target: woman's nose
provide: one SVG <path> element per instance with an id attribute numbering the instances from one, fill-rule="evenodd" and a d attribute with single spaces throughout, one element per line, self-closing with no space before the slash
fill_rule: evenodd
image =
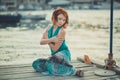
<path id="1" fill-rule="evenodd" d="M 62 19 L 60 22 L 61 23 L 63 23 Z"/>

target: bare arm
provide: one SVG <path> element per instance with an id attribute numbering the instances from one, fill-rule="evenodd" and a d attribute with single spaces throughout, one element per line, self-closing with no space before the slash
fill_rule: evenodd
<path id="1" fill-rule="evenodd" d="M 53 38 L 49 39 L 48 38 L 48 30 L 50 27 L 50 25 L 48 25 L 48 26 L 44 32 L 40 41 L 40 45 L 43 45 L 51 43 L 53 40 Z"/>
<path id="2" fill-rule="evenodd" d="M 56 40 L 55 44 L 50 46 L 54 51 L 57 51 L 60 47 L 61 46 L 63 41 L 65 38 L 65 30 L 62 28 L 58 34 L 54 39 L 55 42 Z"/>
<path id="3" fill-rule="evenodd" d="M 48 27 L 43 34 L 42 39 L 41 37 L 40 45 L 44 45 L 48 44 L 54 51 L 58 50 L 62 43 L 65 38 L 65 30 L 62 28 L 58 34 L 58 35 L 52 38 L 48 38 L 48 30 L 50 27 L 48 25 Z M 53 45 L 53 43 L 54 43 L 54 44 Z"/>

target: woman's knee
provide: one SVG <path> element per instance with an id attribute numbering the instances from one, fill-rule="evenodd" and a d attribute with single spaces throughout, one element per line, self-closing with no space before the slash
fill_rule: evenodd
<path id="1" fill-rule="evenodd" d="M 36 70 L 39 64 L 39 62 L 40 61 L 37 60 L 33 61 L 32 66 L 35 70 Z"/>
<path id="2" fill-rule="evenodd" d="M 32 66 L 35 70 L 39 72 L 43 72 L 47 70 L 47 68 L 45 64 L 47 62 L 43 59 L 38 59 L 34 61 L 33 60 Z"/>

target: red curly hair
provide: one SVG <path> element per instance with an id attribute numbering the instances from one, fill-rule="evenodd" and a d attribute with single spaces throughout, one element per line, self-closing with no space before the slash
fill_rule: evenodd
<path id="1" fill-rule="evenodd" d="M 63 14 L 66 18 L 66 20 L 62 27 L 65 28 L 67 28 L 67 26 L 69 22 L 68 23 L 69 19 L 68 14 L 65 10 L 64 8 L 58 8 L 53 12 L 52 17 L 52 23 L 55 24 L 58 20 L 58 15 Z"/>

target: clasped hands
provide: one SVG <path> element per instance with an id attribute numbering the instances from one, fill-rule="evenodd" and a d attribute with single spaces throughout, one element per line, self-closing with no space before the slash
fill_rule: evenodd
<path id="1" fill-rule="evenodd" d="M 56 44 L 55 43 L 61 44 L 63 42 L 64 38 L 60 36 L 56 36 L 52 38 L 52 43 Z"/>
<path id="2" fill-rule="evenodd" d="M 51 38 L 52 39 L 51 42 L 53 44 L 57 44 L 55 43 L 61 44 L 63 41 L 64 39 L 65 38 L 59 35 L 56 36 Z M 47 30 L 44 34 L 44 38 L 48 39 L 48 33 Z"/>

